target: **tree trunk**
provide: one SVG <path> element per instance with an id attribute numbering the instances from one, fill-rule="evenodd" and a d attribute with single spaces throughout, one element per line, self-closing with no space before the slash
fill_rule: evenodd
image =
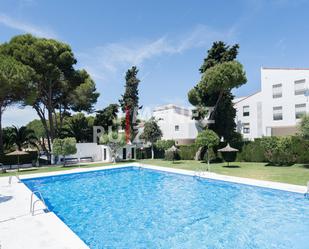
<path id="1" fill-rule="evenodd" d="M 3 137 L 2 122 L 2 115 L 3 109 L 2 111 L 2 106 L 0 106 L 0 155 L 4 153 L 3 142 Z"/>
<path id="2" fill-rule="evenodd" d="M 207 171 L 210 171 L 210 164 L 209 151 L 209 147 L 207 150 Z"/>
<path id="3" fill-rule="evenodd" d="M 154 148 L 152 144 L 151 149 L 152 161 L 154 158 Z"/>

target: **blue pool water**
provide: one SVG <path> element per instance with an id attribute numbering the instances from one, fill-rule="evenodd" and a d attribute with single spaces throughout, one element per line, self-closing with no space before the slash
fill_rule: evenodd
<path id="1" fill-rule="evenodd" d="M 152 249 L 192 249 L 206 248 L 211 249 L 266 249 L 270 248 L 279 249 L 309 249 L 309 200 L 300 194 L 225 182 L 205 179 L 200 180 L 194 177 L 168 173 L 134 167 L 125 168 L 90 172 L 24 180 L 22 181 L 32 190 L 39 190 L 45 199 L 49 208 L 69 226 L 91 249 L 139 249 L 143 248 Z"/>

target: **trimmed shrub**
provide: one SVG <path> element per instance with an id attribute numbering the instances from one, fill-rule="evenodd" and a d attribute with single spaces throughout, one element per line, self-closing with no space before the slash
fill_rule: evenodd
<path id="1" fill-rule="evenodd" d="M 255 139 L 255 141 L 251 142 L 247 142 L 241 149 L 241 153 L 240 151 L 237 155 L 237 161 L 254 162 L 267 162 L 267 160 L 264 153 L 264 149 L 261 144 L 261 139 Z"/>
<path id="2" fill-rule="evenodd" d="M 175 152 L 167 150 L 166 152 L 165 150 L 165 155 L 164 159 L 168 161 L 179 160 L 180 160 L 180 158 L 179 151 Z"/>
<path id="3" fill-rule="evenodd" d="M 137 149 L 136 154 L 137 159 L 151 159 L 151 149 L 150 147 L 146 147 L 141 150 L 140 148 Z M 155 147 L 154 148 L 154 158 L 157 159 L 163 159 L 164 157 L 164 150 L 161 150 Z"/>
<path id="4" fill-rule="evenodd" d="M 265 157 L 266 157 L 270 164 L 282 166 L 283 165 L 291 165 L 295 163 L 297 158 L 297 156 L 294 152 L 292 148 L 293 147 L 292 142 L 292 138 L 290 137 L 265 137 L 261 139 L 261 144 L 264 149 L 265 153 Z"/>
<path id="5" fill-rule="evenodd" d="M 183 145 L 179 146 L 180 151 L 179 153 L 181 160 L 194 160 L 195 158 L 196 152 L 198 151 L 198 147 L 194 144 L 190 145 Z"/>

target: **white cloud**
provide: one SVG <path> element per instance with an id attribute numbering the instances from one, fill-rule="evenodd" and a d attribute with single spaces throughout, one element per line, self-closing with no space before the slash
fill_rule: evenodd
<path id="1" fill-rule="evenodd" d="M 26 107 L 22 109 L 15 106 L 10 106 L 12 107 L 9 107 L 4 111 L 2 119 L 3 123 L 3 127 L 15 125 L 20 127 L 21 126 L 26 125 L 26 124 L 34 119 L 38 119 L 38 117 L 34 109 L 30 107 Z"/>
<path id="2" fill-rule="evenodd" d="M 211 42 L 221 39 L 228 40 L 232 38 L 233 34 L 233 30 L 223 31 L 217 31 L 203 25 L 199 25 L 191 31 L 178 37 L 172 38 L 169 36 L 163 36 L 153 40 L 149 40 L 121 42 L 112 43 L 97 47 L 85 52 L 77 54 L 81 66 L 88 70 L 92 77 L 102 80 L 106 79 L 106 75 L 117 72 L 125 66 L 132 65 L 142 66 L 143 62 L 158 56 L 165 55 L 179 54 L 189 49 L 209 46 Z"/>
<path id="3" fill-rule="evenodd" d="M 57 38 L 57 36 L 55 32 L 47 28 L 40 27 L 27 23 L 14 19 L 4 14 L 1 14 L 0 12 L 0 24 L 1 24 L 7 27 L 17 30 L 27 33 L 30 33 L 36 36 L 48 38 Z"/>

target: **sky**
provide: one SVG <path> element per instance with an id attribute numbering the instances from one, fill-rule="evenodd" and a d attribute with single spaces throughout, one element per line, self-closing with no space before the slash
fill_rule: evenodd
<path id="1" fill-rule="evenodd" d="M 126 70 L 135 64 L 139 69 L 140 89 L 140 104 L 149 109 L 159 105 L 172 103 L 188 107 L 187 93 L 200 79 L 199 68 L 213 42 L 221 40 L 230 45 L 237 43 L 240 45 L 238 59 L 244 66 L 248 80 L 247 84 L 233 91 L 235 96 L 239 98 L 260 90 L 260 67 L 308 67 L 309 50 L 308 46 L 309 0 L 215 0 L 166 0 L 146 1 L 138 0 L 106 1 L 94 0 L 90 1 L 72 0 L 0 0 L 0 43 L 9 41 L 13 36 L 25 33 L 31 33 L 37 36 L 51 38 L 70 44 L 78 61 L 76 68 L 86 68 L 96 83 L 100 96 L 95 108 L 101 109 L 112 103 L 117 103 L 124 90 L 124 78 Z M 13 125 L 22 126 L 38 116 L 31 108 L 10 107 L 5 111 L 3 119 L 4 126 Z"/>

